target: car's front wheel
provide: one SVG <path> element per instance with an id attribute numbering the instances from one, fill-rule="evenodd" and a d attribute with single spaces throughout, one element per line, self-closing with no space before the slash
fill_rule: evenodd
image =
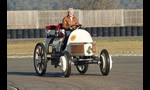
<path id="1" fill-rule="evenodd" d="M 105 49 L 103 49 L 100 54 L 100 62 L 101 62 L 99 66 L 100 66 L 100 69 L 102 73 L 102 75 L 107 76 L 109 74 L 110 70 L 110 59 L 108 51 Z"/>
<path id="2" fill-rule="evenodd" d="M 76 67 L 79 73 L 81 74 L 85 74 L 87 72 L 88 68 L 88 64 L 83 64 L 85 65 L 76 65 Z"/>
<path id="3" fill-rule="evenodd" d="M 63 73 L 65 78 L 66 77 L 69 77 L 71 73 L 71 65 L 70 56 L 69 52 L 66 52 L 62 53 L 62 54 L 59 61 L 60 65 L 60 69 Z"/>

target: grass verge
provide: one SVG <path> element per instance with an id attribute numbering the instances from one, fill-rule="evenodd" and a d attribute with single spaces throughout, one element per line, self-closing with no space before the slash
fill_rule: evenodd
<path id="1" fill-rule="evenodd" d="M 96 49 L 97 53 L 103 49 L 107 49 L 109 51 L 110 55 L 143 55 L 143 38 L 97 38 L 99 39 L 94 39 L 94 40 L 96 43 Z M 7 56 L 33 56 L 35 45 L 39 42 L 41 42 L 45 44 L 45 40 L 32 40 L 34 41 L 30 40 L 25 40 L 27 41 L 7 41 Z"/>

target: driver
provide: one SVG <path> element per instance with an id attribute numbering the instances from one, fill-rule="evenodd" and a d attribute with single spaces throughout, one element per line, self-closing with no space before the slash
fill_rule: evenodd
<path id="1" fill-rule="evenodd" d="M 78 20 L 74 15 L 74 9 L 73 8 L 69 8 L 67 14 L 68 12 L 68 15 L 64 17 L 62 23 L 63 25 L 62 26 L 65 30 L 66 38 L 65 36 L 64 45 L 64 49 L 66 47 L 67 41 L 70 34 L 72 30 L 75 30 L 69 26 L 71 26 L 75 24 L 79 24 Z"/>
<path id="2" fill-rule="evenodd" d="M 70 26 L 75 24 L 79 24 L 78 20 L 74 15 L 74 9 L 73 8 L 69 8 L 68 11 L 68 15 L 63 18 L 63 28 L 65 29 L 72 30 L 72 28 Z"/>

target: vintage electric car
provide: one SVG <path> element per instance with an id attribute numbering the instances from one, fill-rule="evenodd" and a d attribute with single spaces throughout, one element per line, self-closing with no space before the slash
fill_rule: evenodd
<path id="1" fill-rule="evenodd" d="M 73 29 L 69 37 L 67 39 L 65 35 L 65 31 L 62 27 L 62 24 L 57 24 L 59 25 L 50 25 L 45 28 L 47 34 L 47 38 L 45 44 L 45 45 L 42 43 L 37 43 L 34 50 L 34 58 L 33 56 L 35 70 L 36 72 L 39 76 L 43 76 L 45 74 L 47 67 L 47 62 L 50 61 L 51 61 L 51 65 L 53 65 L 56 67 L 54 68 L 60 67 L 61 72 L 63 73 L 64 77 L 69 77 L 71 73 L 71 65 L 75 65 L 80 74 L 85 74 L 88 69 L 88 64 L 95 64 L 99 65 L 102 75 L 107 76 L 109 73 L 112 67 L 112 59 L 107 50 L 105 49 L 101 50 L 99 54 L 100 55 L 96 55 L 96 43 L 94 43 L 92 38 L 91 36 L 86 30 L 82 29 L 81 28 L 82 25 L 80 24 L 76 24 L 71 26 Z M 67 43 L 63 41 L 66 39 Z M 49 48 L 51 45 L 51 51 Z"/>

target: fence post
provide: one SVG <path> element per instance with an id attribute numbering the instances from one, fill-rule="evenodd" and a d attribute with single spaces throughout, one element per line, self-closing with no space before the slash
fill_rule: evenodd
<path id="1" fill-rule="evenodd" d="M 39 29 L 39 20 L 38 9 L 36 12 L 36 28 Z"/>
<path id="2" fill-rule="evenodd" d="M 124 9 L 121 9 L 121 26 L 124 27 Z"/>
<path id="3" fill-rule="evenodd" d="M 78 20 L 79 18 L 79 23 L 82 24 L 84 23 L 82 23 L 83 19 L 83 14 L 81 10 L 78 10 L 79 14 L 78 12 L 79 15 Z"/>

